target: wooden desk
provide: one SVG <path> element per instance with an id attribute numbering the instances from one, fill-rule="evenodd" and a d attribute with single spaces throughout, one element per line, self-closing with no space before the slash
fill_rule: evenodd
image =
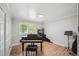
<path id="1" fill-rule="evenodd" d="M 22 52 L 24 52 L 24 43 L 34 43 L 32 44 L 36 43 L 40 43 L 41 47 L 40 46 L 41 50 L 42 53 L 42 42 L 44 41 L 40 40 L 20 40 L 20 41 L 22 44 Z"/>

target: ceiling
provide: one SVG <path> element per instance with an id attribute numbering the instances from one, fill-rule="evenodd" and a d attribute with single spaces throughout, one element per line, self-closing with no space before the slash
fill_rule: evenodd
<path id="1" fill-rule="evenodd" d="M 23 20 L 28 20 L 32 21 L 41 22 L 49 20 L 55 20 L 56 18 L 60 18 L 66 16 L 75 15 L 77 11 L 77 4 L 69 3 L 10 3 L 12 4 L 8 4 L 10 9 L 11 16 L 14 18 L 17 18 Z M 43 17 L 39 17 L 39 15 L 43 15 Z"/>

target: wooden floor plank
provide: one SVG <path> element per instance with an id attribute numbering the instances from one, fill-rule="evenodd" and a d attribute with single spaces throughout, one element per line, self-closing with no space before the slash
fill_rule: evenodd
<path id="1" fill-rule="evenodd" d="M 38 47 L 38 56 L 69 56 L 76 55 L 70 50 L 68 51 L 67 49 L 61 46 L 57 45 L 53 43 L 45 42 L 43 42 L 43 52 L 41 52 L 40 47 L 39 43 L 38 45 L 37 43 Z M 23 56 L 22 48 L 21 44 L 19 45 L 13 46 L 11 51 L 10 56 Z M 25 44 L 25 46 L 26 48 L 27 44 Z M 25 50 L 24 52 L 24 57 L 25 55 Z M 70 53 L 71 53 L 71 54 L 70 55 Z"/>

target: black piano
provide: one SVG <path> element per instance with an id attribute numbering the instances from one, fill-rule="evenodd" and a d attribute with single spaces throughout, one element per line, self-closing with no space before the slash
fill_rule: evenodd
<path id="1" fill-rule="evenodd" d="M 34 45 L 34 43 L 40 43 L 41 47 L 40 46 L 42 52 L 42 46 L 43 38 L 39 37 L 37 36 L 39 35 L 33 34 L 28 34 L 27 37 L 22 37 L 20 41 L 22 44 L 22 51 L 24 51 L 24 43 L 30 43 Z"/>
<path id="2" fill-rule="evenodd" d="M 42 51 L 42 45 L 43 41 L 51 42 L 50 41 L 47 37 L 46 39 L 46 35 L 38 36 L 40 35 L 34 34 L 28 34 L 27 37 L 22 37 L 20 41 L 22 44 L 22 53 L 24 50 L 24 44 L 26 43 L 30 43 L 34 45 L 34 43 L 40 43 L 41 53 Z"/>

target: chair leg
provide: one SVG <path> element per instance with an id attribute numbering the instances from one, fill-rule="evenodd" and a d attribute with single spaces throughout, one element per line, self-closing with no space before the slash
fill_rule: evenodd
<path id="1" fill-rule="evenodd" d="M 28 56 L 30 56 L 30 51 L 28 51 Z"/>
<path id="2" fill-rule="evenodd" d="M 27 55 L 27 49 L 26 51 L 26 57 Z"/>
<path id="3" fill-rule="evenodd" d="M 37 49 L 36 51 L 36 57 L 37 55 Z"/>
<path id="4" fill-rule="evenodd" d="M 26 57 L 27 55 L 28 54 L 32 55 L 33 53 L 33 55 L 36 54 L 37 57 L 37 51 L 36 49 L 35 54 L 34 52 L 29 53 L 30 52 L 26 50 Z"/>

